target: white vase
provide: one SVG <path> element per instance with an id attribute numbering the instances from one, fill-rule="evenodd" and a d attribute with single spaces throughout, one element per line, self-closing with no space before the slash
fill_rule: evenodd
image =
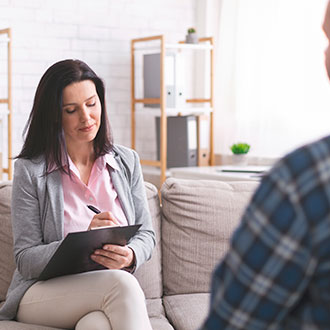
<path id="1" fill-rule="evenodd" d="M 198 42 L 198 37 L 197 33 L 190 33 L 186 35 L 186 43 L 195 44 L 199 43 Z"/>
<path id="2" fill-rule="evenodd" d="M 232 165 L 239 166 L 246 166 L 248 164 L 248 160 L 246 154 L 233 154 L 232 157 Z"/>

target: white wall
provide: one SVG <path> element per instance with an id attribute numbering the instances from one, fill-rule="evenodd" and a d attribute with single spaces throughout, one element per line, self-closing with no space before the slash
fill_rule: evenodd
<path id="1" fill-rule="evenodd" d="M 187 28 L 196 25 L 196 0 L 39 0 L 0 0 L 0 28 L 12 27 L 13 43 L 13 154 L 17 155 L 22 145 L 22 132 L 31 109 L 35 90 L 41 76 L 48 67 L 55 62 L 67 58 L 77 58 L 86 62 L 104 79 L 107 90 L 107 104 L 110 120 L 115 136 L 115 142 L 130 146 L 130 40 L 137 37 L 164 34 L 169 42 L 176 42 L 184 39 Z"/>

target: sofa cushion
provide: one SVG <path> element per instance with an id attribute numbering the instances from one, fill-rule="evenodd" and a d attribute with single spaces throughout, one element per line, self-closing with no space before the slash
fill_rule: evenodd
<path id="1" fill-rule="evenodd" d="M 153 330 L 174 330 L 174 329 L 168 321 L 165 316 L 159 316 L 157 317 L 151 317 L 150 320 L 151 325 Z"/>
<path id="2" fill-rule="evenodd" d="M 150 321 L 153 330 L 174 330 L 165 316 L 164 308 L 162 302 L 162 298 L 157 298 L 159 299 L 147 299 L 146 301 L 148 314 Z"/>
<path id="3" fill-rule="evenodd" d="M 162 197 L 162 247 L 164 295 L 196 293 L 209 293 L 211 274 L 214 268 L 227 251 L 231 235 L 238 223 L 243 212 L 258 184 L 257 182 L 229 182 L 198 180 L 186 180 L 170 178 L 163 184 L 161 191 Z"/>
<path id="4" fill-rule="evenodd" d="M 156 236 L 156 246 L 153 252 L 152 258 L 141 266 L 134 274 L 138 280 L 145 294 L 146 298 L 161 298 L 163 294 L 162 283 L 161 256 L 161 246 L 160 242 L 161 238 L 160 227 L 160 218 L 161 220 L 159 201 L 158 192 L 155 186 L 150 183 L 145 183 L 148 202 L 151 215 Z"/>
<path id="5" fill-rule="evenodd" d="M 0 301 L 5 300 L 6 294 L 11 281 L 12 275 L 15 269 L 15 264 L 13 252 L 13 240 L 12 236 L 11 215 L 10 204 L 11 206 L 11 189 L 12 187 L 11 182 L 2 182 L 0 185 L 0 252 L 1 250 L 0 257 Z"/>
<path id="6" fill-rule="evenodd" d="M 169 296 L 165 296 L 163 300 L 164 305 L 167 317 L 176 330 L 184 330 L 199 329 L 206 318 L 208 314 L 209 308 L 210 293 L 196 293 L 194 294 L 189 294 Z"/>

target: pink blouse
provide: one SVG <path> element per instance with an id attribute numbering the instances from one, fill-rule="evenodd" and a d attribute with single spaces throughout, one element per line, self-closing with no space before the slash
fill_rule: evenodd
<path id="1" fill-rule="evenodd" d="M 118 172 L 120 169 L 112 154 L 108 154 L 100 157 L 95 161 L 91 171 L 90 177 L 87 185 L 81 181 L 79 172 L 77 168 L 69 157 L 69 162 L 71 174 L 71 178 L 66 174 L 62 172 L 62 183 L 64 198 L 64 238 L 69 232 L 86 231 L 95 213 L 86 207 L 89 204 L 95 206 L 102 212 L 107 211 L 111 211 L 121 225 L 127 225 L 128 223 L 119 200 L 111 179 L 109 171 L 109 167 Z"/>

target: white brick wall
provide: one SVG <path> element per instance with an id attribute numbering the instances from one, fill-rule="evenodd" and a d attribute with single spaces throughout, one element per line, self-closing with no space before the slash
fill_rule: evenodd
<path id="1" fill-rule="evenodd" d="M 21 135 L 30 111 L 36 87 L 41 76 L 48 67 L 56 61 L 68 58 L 78 58 L 86 62 L 104 79 L 107 90 L 107 103 L 111 125 L 113 129 L 116 142 L 130 146 L 130 40 L 137 37 L 164 34 L 169 42 L 176 42 L 184 39 L 188 27 L 195 26 L 196 20 L 196 0 L 42 0 L 0 0 L 0 28 L 12 27 L 13 43 L 13 154 L 17 155 L 22 145 Z"/>

